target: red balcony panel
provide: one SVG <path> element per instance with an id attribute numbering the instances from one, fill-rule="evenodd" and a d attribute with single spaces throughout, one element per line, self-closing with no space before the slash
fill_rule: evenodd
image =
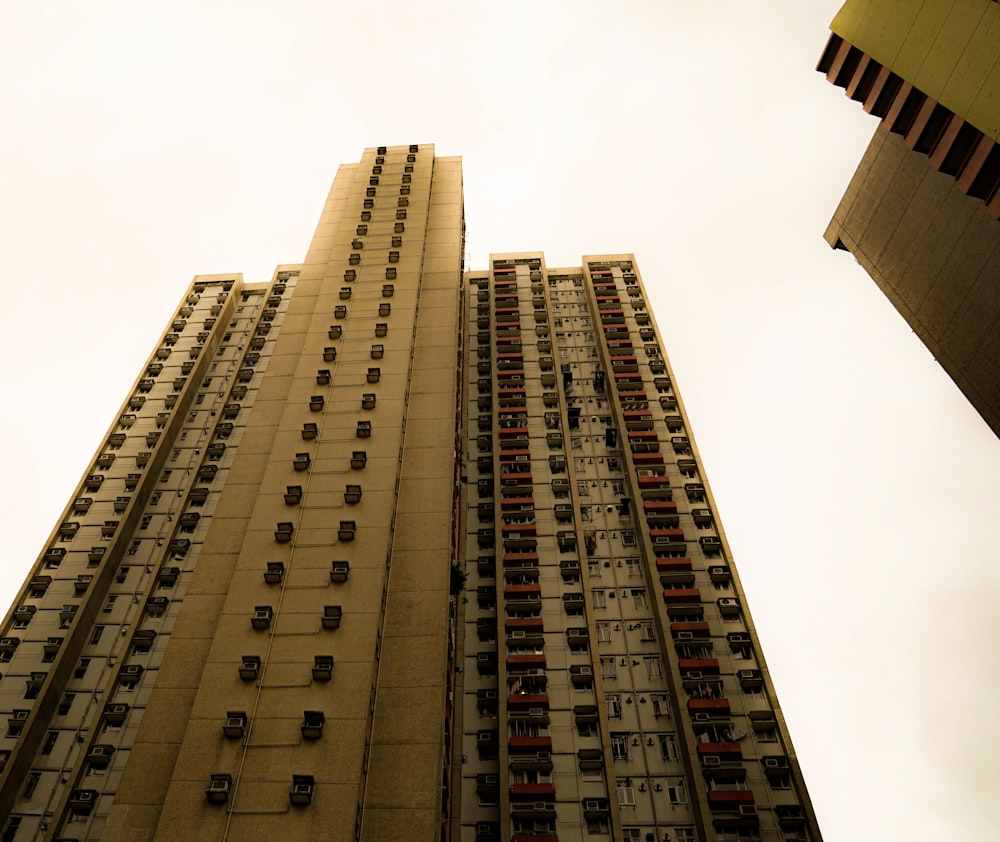
<path id="1" fill-rule="evenodd" d="M 527 407 L 506 407 L 498 410 L 498 418 L 501 420 L 515 416 L 527 414 Z"/>
<path id="2" fill-rule="evenodd" d="M 687 633 L 692 635 L 696 638 L 702 638 L 710 636 L 709 624 L 706 622 L 674 622 L 670 624 L 670 633 L 674 638 L 680 633 Z"/>
<path id="3" fill-rule="evenodd" d="M 650 538 L 655 542 L 657 538 L 665 538 L 672 542 L 681 542 L 685 541 L 684 533 L 682 529 L 678 528 L 664 528 L 660 529 L 649 529 Z"/>
<path id="4" fill-rule="evenodd" d="M 631 421 L 653 421 L 653 416 L 649 411 L 643 410 L 632 410 L 623 412 L 626 422 Z"/>
<path id="5" fill-rule="evenodd" d="M 559 842 L 557 834 L 553 833 L 514 833 L 511 838 L 511 842 Z"/>
<path id="6" fill-rule="evenodd" d="M 697 603 L 701 601 L 700 591 L 696 588 L 686 588 L 684 589 L 665 589 L 663 592 L 663 600 L 665 604 Z"/>
<path id="7" fill-rule="evenodd" d="M 517 456 L 522 456 L 530 458 L 530 450 L 526 449 L 518 449 L 514 450 L 502 450 L 500 453 L 500 462 L 510 462 L 517 461 Z"/>
<path id="8" fill-rule="evenodd" d="M 539 751 L 551 751 L 552 745 L 551 737 L 545 736 L 528 737 L 520 736 L 513 736 L 509 738 L 509 751 L 513 754 L 533 754 Z"/>
<path id="9" fill-rule="evenodd" d="M 506 553 L 503 557 L 503 568 L 533 567 L 538 566 L 539 561 L 539 557 L 537 553 Z"/>
<path id="10" fill-rule="evenodd" d="M 547 694 L 531 693 L 515 693 L 508 696 L 508 708 L 511 710 L 526 710 L 534 708 L 549 709 L 549 698 Z"/>
<path id="11" fill-rule="evenodd" d="M 524 388 L 507 388 L 498 388 L 498 393 L 499 397 L 525 397 L 526 393 Z"/>
<path id="12" fill-rule="evenodd" d="M 547 801 L 555 801 L 555 788 L 553 784 L 549 783 L 516 783 L 510 785 L 510 795 L 512 800 Z"/>
<path id="13" fill-rule="evenodd" d="M 742 805 L 751 805 L 755 803 L 754 794 L 752 790 L 711 790 L 707 793 L 710 808 L 718 808 L 723 809 L 735 807 Z"/>
<path id="14" fill-rule="evenodd" d="M 624 311 L 621 309 L 613 309 L 609 310 L 602 310 L 600 314 L 602 318 L 606 316 L 624 316 Z"/>
<path id="15" fill-rule="evenodd" d="M 505 621 L 505 631 L 515 631 L 519 630 L 540 632 L 544 631 L 544 627 L 543 618 L 507 618 Z"/>
<path id="16" fill-rule="evenodd" d="M 533 481 L 531 472 L 520 472 L 503 473 L 501 482 L 519 485 L 531 484 Z M 524 466 L 528 466 L 526 462 Z"/>
<path id="17" fill-rule="evenodd" d="M 519 352 L 503 352 L 497 354 L 498 361 L 508 360 L 512 360 L 519 361 L 523 360 L 523 353 Z"/>
<path id="18" fill-rule="evenodd" d="M 534 504 L 533 497 L 529 496 L 525 497 L 511 497 L 503 498 L 501 506 L 503 510 L 519 510 L 523 506 L 533 506 Z"/>
<path id="19" fill-rule="evenodd" d="M 612 355 L 611 358 L 612 364 L 619 363 L 637 364 L 637 357 L 634 355 Z"/>
<path id="20" fill-rule="evenodd" d="M 498 371 L 498 379 L 502 380 L 514 378 L 523 379 L 524 377 L 524 369 L 505 369 Z"/>
<path id="21" fill-rule="evenodd" d="M 656 476 L 654 477 L 638 477 L 638 484 L 640 489 L 664 489 L 670 487 L 670 483 L 669 478 L 662 476 Z"/>
<path id="22" fill-rule="evenodd" d="M 524 655 L 508 655 L 506 661 L 508 668 L 512 668 L 517 667 L 535 669 L 544 669 L 546 666 L 546 659 L 544 654 L 526 654 Z"/>
<path id="23" fill-rule="evenodd" d="M 642 383 L 642 375 L 637 372 L 614 372 L 614 378 L 617 384 L 621 385 L 623 384 L 627 385 L 629 384 Z"/>
<path id="24" fill-rule="evenodd" d="M 733 759 L 742 759 L 742 753 L 740 744 L 735 742 L 728 742 L 724 743 L 697 743 L 697 752 L 700 757 L 707 756 L 716 756 L 725 757 Z"/>
<path id="25" fill-rule="evenodd" d="M 632 401 L 647 401 L 647 396 L 645 392 L 636 390 L 638 391 L 619 391 L 619 397 L 623 402 Z"/>
<path id="26" fill-rule="evenodd" d="M 687 571 L 692 569 L 692 563 L 690 558 L 656 558 L 657 571 L 660 573 L 665 573 Z"/>
<path id="27" fill-rule="evenodd" d="M 716 659 L 679 659 L 678 664 L 680 670 L 682 674 L 690 672 L 699 672 L 705 674 L 719 674 L 719 661 Z"/>
<path id="28" fill-rule="evenodd" d="M 650 465 L 660 465 L 664 464 L 664 459 L 662 453 L 633 453 L 633 462 L 639 467 Z"/>
<path id="29" fill-rule="evenodd" d="M 507 597 L 519 595 L 527 595 L 534 594 L 541 595 L 541 589 L 539 585 L 535 584 L 525 584 L 521 585 L 506 585 L 504 589 L 504 593 Z"/>
<path id="30" fill-rule="evenodd" d="M 504 524 L 502 531 L 505 536 L 512 537 L 516 536 L 525 537 L 535 536 L 537 532 L 537 527 L 533 524 Z"/>
<path id="31" fill-rule="evenodd" d="M 657 434 L 655 431 L 628 431 L 628 437 L 629 441 L 658 441 Z"/>
<path id="32" fill-rule="evenodd" d="M 528 427 L 500 427 L 498 431 L 499 439 L 515 438 L 528 435 Z"/>
<path id="33" fill-rule="evenodd" d="M 675 502 L 669 501 L 650 501 L 644 503 L 643 508 L 645 513 L 650 514 L 677 514 L 677 506 Z"/>
<path id="34" fill-rule="evenodd" d="M 728 715 L 730 712 L 730 704 L 728 699 L 688 699 L 687 706 L 690 713 L 709 713 L 719 715 Z"/>

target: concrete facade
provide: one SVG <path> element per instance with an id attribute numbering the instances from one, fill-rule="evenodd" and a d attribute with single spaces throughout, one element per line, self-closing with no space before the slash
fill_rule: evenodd
<path id="1" fill-rule="evenodd" d="M 820 840 L 820 836 L 670 368 L 632 255 L 585 256 L 580 268 L 548 269 L 541 254 L 497 255 L 487 271 L 463 273 L 464 227 L 461 162 L 423 145 L 367 149 L 359 164 L 340 167 L 304 262 L 278 267 L 269 283 L 246 284 L 239 275 L 196 276 L 168 323 L 10 612 L 0 634 L 0 712 L 9 724 L 0 744 L 0 840 L 89 840 L 328 839 L 553 842 L 557 840 Z"/>
<path id="2" fill-rule="evenodd" d="M 817 68 L 882 121 L 824 236 L 831 246 L 851 251 L 990 426 L 1000 435 L 1000 177 L 1000 67 L 995 60 L 1000 48 L 1000 5 L 990 0 L 962 0 L 947 4 L 930 4 L 909 0 L 881 0 L 875 3 L 850 0 L 831 24 L 833 33 Z"/>

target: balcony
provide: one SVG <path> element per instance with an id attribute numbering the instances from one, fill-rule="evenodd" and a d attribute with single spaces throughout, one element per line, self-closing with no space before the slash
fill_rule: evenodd
<path id="1" fill-rule="evenodd" d="M 549 698 L 546 693 L 535 693 L 515 693 L 508 696 L 508 707 L 510 711 L 521 711 L 534 709 L 549 710 Z"/>
<path id="2" fill-rule="evenodd" d="M 697 678 L 703 675 L 718 675 L 720 671 L 718 659 L 682 659 L 678 660 L 678 666 L 682 674 L 686 678 Z"/>
<path id="3" fill-rule="evenodd" d="M 707 638 L 711 635 L 708 622 L 672 622 L 670 625 L 671 636 L 676 640 L 695 639 Z"/>
<path id="4" fill-rule="evenodd" d="M 530 801 L 555 801 L 555 788 L 553 784 L 549 783 L 515 783 L 510 785 L 510 796 L 511 800 Z"/>
<path id="5" fill-rule="evenodd" d="M 669 574 L 679 572 L 692 571 L 692 563 L 690 558 L 671 558 L 656 558 L 656 565 L 659 574 Z"/>
<path id="6" fill-rule="evenodd" d="M 541 603 L 541 590 L 539 585 L 509 585 L 504 588 L 504 597 L 507 604 Z"/>
<path id="7" fill-rule="evenodd" d="M 546 667 L 546 659 L 544 654 L 527 654 L 523 655 L 513 654 L 509 654 L 506 659 L 507 668 L 509 673 L 522 673 L 527 670 L 544 670 Z"/>
<path id="8" fill-rule="evenodd" d="M 521 755 L 530 754 L 534 755 L 541 751 L 546 751 L 551 752 L 552 746 L 552 742 L 551 737 L 547 736 L 526 737 L 524 736 L 511 736 L 509 740 L 508 746 L 510 754 L 517 754 Z"/>
<path id="9" fill-rule="evenodd" d="M 670 605 L 700 603 L 701 599 L 701 595 L 699 589 L 695 588 L 668 588 L 663 590 L 663 600 L 665 604 Z"/>
<path id="10" fill-rule="evenodd" d="M 711 810 L 738 811 L 741 805 L 754 805 L 754 793 L 750 790 L 711 790 L 707 792 L 709 806 Z"/>
<path id="11" fill-rule="evenodd" d="M 740 744 L 736 742 L 713 743 L 707 742 L 697 743 L 697 753 L 700 758 L 711 757 L 718 757 L 721 759 L 729 761 L 742 759 L 742 753 Z"/>
<path id="12" fill-rule="evenodd" d="M 714 717 L 729 716 L 730 712 L 730 704 L 728 699 L 695 699 L 693 698 L 688 700 L 687 705 L 688 710 L 692 715 L 697 714 L 707 714 Z"/>

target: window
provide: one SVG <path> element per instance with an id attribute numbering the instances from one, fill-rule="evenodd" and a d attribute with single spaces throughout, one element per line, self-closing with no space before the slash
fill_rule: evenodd
<path id="1" fill-rule="evenodd" d="M 655 717 L 670 716 L 669 695 L 664 693 L 651 693 L 650 697 L 653 713 Z"/>
<path id="2" fill-rule="evenodd" d="M 675 842 L 697 842 L 697 838 L 693 827 L 678 827 L 674 829 L 674 836 Z"/>
<path id="3" fill-rule="evenodd" d="M 673 734 L 658 734 L 658 740 L 662 759 L 667 760 L 678 760 L 676 741 Z"/>
<path id="4" fill-rule="evenodd" d="M 683 804 L 687 804 L 687 794 L 683 778 L 668 778 L 666 784 L 666 791 L 669 802 L 674 805 Z"/>
<path id="5" fill-rule="evenodd" d="M 645 589 L 631 589 L 631 596 L 636 608 L 647 608 L 647 597 Z"/>
<path id="6" fill-rule="evenodd" d="M 600 660 L 601 666 L 602 678 L 607 679 L 616 679 L 616 657 L 612 655 L 610 656 L 601 656 Z"/>
<path id="7" fill-rule="evenodd" d="M 592 589 L 591 593 L 593 606 L 596 609 L 606 607 L 606 592 L 602 589 Z"/>
<path id="8" fill-rule="evenodd" d="M 40 779 L 40 773 L 36 772 L 30 772 L 21 795 L 26 799 L 32 798 Z"/>
<path id="9" fill-rule="evenodd" d="M 628 760 L 629 754 L 629 733 L 612 733 L 611 737 L 612 757 L 617 760 Z"/>
<path id="10" fill-rule="evenodd" d="M 49 731 L 46 737 L 46 739 L 41 749 L 41 755 L 51 755 L 58 737 L 58 731 Z"/>
<path id="11" fill-rule="evenodd" d="M 75 694 L 71 693 L 66 693 L 59 705 L 57 711 L 58 715 L 67 715 L 70 711 L 73 702 L 75 698 Z"/>
<path id="12" fill-rule="evenodd" d="M 583 496 L 589 496 L 590 492 L 590 483 L 586 480 L 578 480 L 577 483 L 578 491 L 578 495 Z"/>
<path id="13" fill-rule="evenodd" d="M 647 675 L 650 679 L 662 677 L 663 672 L 661 660 L 659 656 L 644 656 L 644 659 Z"/>
<path id="14" fill-rule="evenodd" d="M 605 695 L 606 710 L 608 718 L 620 718 L 622 715 L 621 693 L 610 693 Z M 602 660 L 602 668 L 603 666 L 603 658 Z"/>
<path id="15" fill-rule="evenodd" d="M 83 658 L 79 661 L 73 676 L 78 679 L 82 679 L 85 675 L 90 663 L 90 658 Z"/>
<path id="16" fill-rule="evenodd" d="M 104 626 L 98 625 L 93 628 L 93 630 L 89 642 L 92 646 L 98 644 L 102 636 L 104 630 Z"/>
<path id="17" fill-rule="evenodd" d="M 597 639 L 598 643 L 611 643 L 611 628 L 609 622 L 598 622 L 595 624 Z"/>
<path id="18" fill-rule="evenodd" d="M 113 595 L 109 595 L 106 600 L 102 610 L 104 614 L 105 613 L 111 613 L 117 600 L 117 596 Z"/>

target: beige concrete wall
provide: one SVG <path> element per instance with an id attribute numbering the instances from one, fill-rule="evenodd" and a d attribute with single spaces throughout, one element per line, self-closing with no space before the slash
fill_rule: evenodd
<path id="1" fill-rule="evenodd" d="M 855 256 L 994 431 L 1000 434 L 1000 282 L 1000 225 L 985 212 L 982 203 L 959 192 L 952 177 L 933 171 L 924 156 L 909 151 L 899 136 L 878 128 L 824 236 L 831 245 L 840 244 Z"/>

